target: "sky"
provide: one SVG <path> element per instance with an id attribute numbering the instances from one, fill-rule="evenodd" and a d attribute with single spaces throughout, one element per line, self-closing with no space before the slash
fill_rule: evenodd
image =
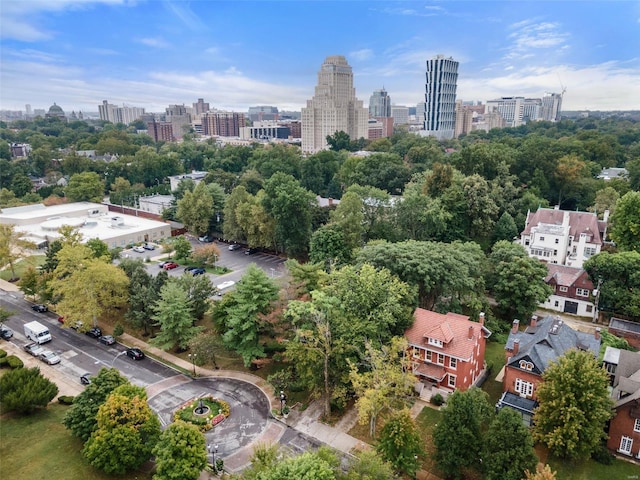
<path id="1" fill-rule="evenodd" d="M 356 95 L 367 107 L 373 90 L 384 88 L 395 105 L 413 106 L 424 100 L 425 62 L 439 53 L 459 61 L 457 99 L 483 101 L 506 96 L 542 97 L 546 92 L 564 92 L 563 110 L 640 110 L 640 0 L 539 1 L 431 1 L 355 0 L 333 1 L 285 0 L 278 1 L 158 0 L 2 0 L 0 6 L 0 110 L 25 110 L 25 104 L 46 109 L 55 102 L 66 111 L 96 112 L 104 99 L 112 104 L 142 107 L 149 112 L 163 112 L 170 103 L 190 105 L 202 97 L 216 109 L 246 111 L 250 106 L 269 105 L 284 110 L 300 110 L 313 95 L 319 69 L 327 56 L 344 55 L 353 70 Z"/>

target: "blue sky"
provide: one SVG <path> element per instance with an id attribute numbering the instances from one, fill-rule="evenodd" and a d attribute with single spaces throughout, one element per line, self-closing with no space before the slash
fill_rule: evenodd
<path id="1" fill-rule="evenodd" d="M 344 55 L 353 69 L 357 97 L 367 105 L 373 90 L 385 87 L 394 104 L 413 106 L 424 99 L 425 61 L 439 53 L 459 60 L 458 99 L 484 101 L 502 96 L 539 97 L 565 88 L 564 109 L 619 110 L 640 109 L 640 1 L 364 1 L 353 1 L 79 0 L 2 0 L 0 7 L 0 109 L 23 110 L 27 102 L 34 108 L 48 108 L 54 101 L 65 110 L 95 111 L 104 98 L 112 104 L 145 107 L 147 111 L 162 112 L 168 104 L 190 104 L 202 97 L 216 108 L 246 111 L 249 106 L 272 105 L 282 110 L 299 110 L 313 95 L 319 68 L 328 55 Z"/>

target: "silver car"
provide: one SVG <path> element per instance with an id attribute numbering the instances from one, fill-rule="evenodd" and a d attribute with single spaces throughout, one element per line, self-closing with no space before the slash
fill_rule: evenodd
<path id="1" fill-rule="evenodd" d="M 49 365 L 54 365 L 60 363 L 61 360 L 59 356 L 53 352 L 49 350 L 45 350 L 38 356 L 41 360 Z"/>

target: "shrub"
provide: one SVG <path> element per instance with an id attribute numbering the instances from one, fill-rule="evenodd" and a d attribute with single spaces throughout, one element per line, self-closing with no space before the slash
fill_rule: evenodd
<path id="1" fill-rule="evenodd" d="M 10 355 L 6 357 L 6 358 L 8 366 L 13 369 L 20 368 L 22 368 L 24 365 L 23 361 L 18 357 L 14 355 Z"/>
<path id="2" fill-rule="evenodd" d="M 58 397 L 58 401 L 60 404 L 67 405 L 71 405 L 73 402 L 75 397 L 66 395 L 62 395 Z"/>
<path id="3" fill-rule="evenodd" d="M 121 336 L 124 332 L 124 328 L 122 324 L 121 323 L 117 323 L 114 328 L 113 331 L 113 336 L 117 338 L 117 337 Z"/>
<path id="4" fill-rule="evenodd" d="M 8 362 L 7 357 L 0 357 L 0 368 L 8 367 Z"/>
<path id="5" fill-rule="evenodd" d="M 602 445 L 598 446 L 592 454 L 592 459 L 595 461 L 604 465 L 612 465 L 615 458 L 613 454 L 609 451 L 605 444 L 600 444 Z"/>
<path id="6" fill-rule="evenodd" d="M 444 399 L 441 394 L 437 393 L 431 397 L 430 402 L 431 403 L 437 406 L 442 406 L 440 405 L 444 404 Z"/>
<path id="7" fill-rule="evenodd" d="M 215 467 L 218 472 L 222 472 L 224 468 L 224 463 L 223 459 L 219 458 L 217 458 L 215 463 Z"/>
<path id="8" fill-rule="evenodd" d="M 266 342 L 264 346 L 264 350 L 267 355 L 272 354 L 278 352 L 283 352 L 286 350 L 286 346 L 282 343 L 275 341 L 268 341 L 270 342 Z"/>
<path id="9" fill-rule="evenodd" d="M 0 350 L 0 358 L 3 358 L 7 356 L 7 352 L 5 350 L 1 349 Z"/>

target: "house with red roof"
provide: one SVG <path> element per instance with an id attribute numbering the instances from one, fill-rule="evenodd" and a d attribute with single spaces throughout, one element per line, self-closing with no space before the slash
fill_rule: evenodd
<path id="1" fill-rule="evenodd" d="M 603 220 L 598 220 L 596 213 L 573 211 L 561 211 L 557 205 L 554 209 L 540 208 L 534 213 L 528 212 L 524 230 L 521 234 L 519 243 L 524 246 L 530 256 L 549 263 L 563 265 L 581 269 L 585 260 L 599 253 L 606 237 L 607 223 L 609 212 L 605 210 Z"/>
<path id="2" fill-rule="evenodd" d="M 593 318 L 595 314 L 595 308 L 592 299 L 592 293 L 595 288 L 586 271 L 580 268 L 569 267 L 557 264 L 547 264 L 548 274 L 545 278 L 545 283 L 553 289 L 553 294 L 544 302 L 539 305 L 546 309 Z"/>
<path id="3" fill-rule="evenodd" d="M 463 391 L 476 384 L 483 376 L 486 366 L 484 361 L 486 342 L 491 333 L 484 325 L 484 313 L 480 314 L 478 322 L 471 321 L 468 316 L 450 312 L 445 315 L 417 307 L 414 313 L 414 324 L 405 331 L 413 372 L 417 376 L 419 393 L 423 399 L 429 400 L 433 394 L 440 393 L 445 397 L 456 389 Z"/>
<path id="4" fill-rule="evenodd" d="M 614 402 L 615 417 L 610 421 L 607 445 L 611 450 L 640 462 L 640 353 L 623 350 L 619 350 L 617 363 L 611 396 Z"/>

